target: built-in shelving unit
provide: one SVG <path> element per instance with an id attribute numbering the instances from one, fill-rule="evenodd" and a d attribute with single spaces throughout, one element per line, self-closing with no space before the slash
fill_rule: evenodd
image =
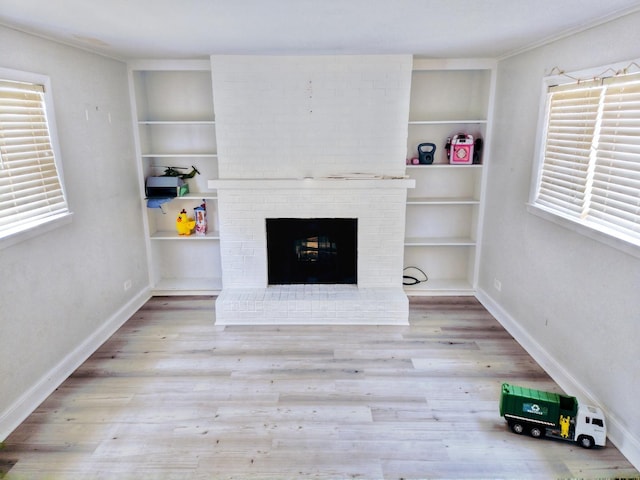
<path id="1" fill-rule="evenodd" d="M 408 295 L 471 295 L 475 293 L 477 278 L 477 262 L 484 202 L 484 191 L 491 112 L 494 83 L 494 62 L 481 60 L 433 61 L 415 59 L 412 78 L 410 113 L 408 130 L 407 159 L 418 157 L 417 147 L 421 143 L 434 143 L 436 147 L 434 164 L 428 165 L 407 165 L 407 174 L 416 181 L 416 187 L 408 191 L 406 214 L 405 267 L 417 267 L 429 277 L 427 282 L 404 286 Z M 469 134 L 483 139 L 481 163 L 469 165 L 450 165 L 446 156 L 445 146 L 447 139 L 459 133 Z"/>
<path id="2" fill-rule="evenodd" d="M 218 178 L 216 127 L 209 60 L 163 61 L 132 61 L 128 67 L 139 172 L 140 198 L 144 212 L 143 219 L 148 245 L 147 249 L 152 294 L 159 295 L 217 294 L 222 289 L 216 189 L 207 183 Z M 486 166 L 489 162 L 491 118 L 495 77 L 495 62 L 491 60 L 427 60 L 415 59 L 412 77 L 410 115 L 408 123 L 407 158 L 417 157 L 417 146 L 425 141 L 436 144 L 435 162 L 431 165 L 407 165 L 406 172 L 416 183 L 407 196 L 404 265 L 416 267 L 427 273 L 429 281 L 404 287 L 409 295 L 471 295 L 475 294 L 484 206 Z M 147 208 L 144 185 L 147 177 L 161 175 L 166 167 L 183 168 L 188 172 L 194 165 L 201 174 L 188 179 L 190 193 L 163 204 L 161 208 Z M 467 133 L 485 140 L 480 165 L 449 165 L 444 150 L 446 139 L 458 133 Z M 190 212 L 204 201 L 207 207 L 209 230 L 206 236 L 179 236 L 175 229 L 175 220 L 182 208 Z"/>
<path id="3" fill-rule="evenodd" d="M 134 131 L 139 164 L 140 197 L 145 213 L 143 220 L 147 236 L 150 282 L 153 295 L 215 294 L 221 290 L 221 274 L 216 191 L 208 188 L 207 181 L 218 176 L 217 152 L 210 61 L 132 61 L 129 65 L 131 101 L 135 126 Z M 178 168 L 187 173 L 194 167 L 201 173 L 185 181 L 189 184 L 189 194 L 162 204 L 160 208 L 149 208 L 145 194 L 145 180 L 150 176 L 161 176 L 167 167 Z M 180 236 L 175 229 L 175 221 L 182 208 L 193 216 L 193 208 L 206 203 L 209 230 L 205 236 Z"/>

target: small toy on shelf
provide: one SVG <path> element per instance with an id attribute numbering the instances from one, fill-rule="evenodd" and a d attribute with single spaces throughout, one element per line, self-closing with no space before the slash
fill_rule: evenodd
<path id="1" fill-rule="evenodd" d="M 173 167 L 171 166 L 165 167 L 164 174 L 161 176 L 170 177 L 178 177 L 184 179 L 193 178 L 196 174 L 200 174 L 196 167 L 192 165 L 192 170 L 188 173 L 182 173 L 178 170 L 186 170 L 186 167 Z"/>
<path id="2" fill-rule="evenodd" d="M 417 146 L 418 156 L 418 160 L 419 164 L 433 164 L 435 156 L 436 149 L 436 145 L 433 143 L 422 143 Z"/>
<path id="3" fill-rule="evenodd" d="M 195 220 L 195 232 L 196 236 L 202 236 L 206 235 L 207 231 L 207 221 L 206 202 L 203 198 L 203 202 L 199 207 L 194 208 Z"/>
<path id="4" fill-rule="evenodd" d="M 504 417 L 513 432 L 519 434 L 526 432 L 536 438 L 548 437 L 575 442 L 582 447 L 605 446 L 606 442 L 606 427 L 603 413 L 600 408 L 584 405 L 580 405 L 575 397 L 542 391 L 503 383 L 500 400 L 500 415 Z"/>
<path id="5" fill-rule="evenodd" d="M 450 164 L 458 164 L 463 165 L 468 164 L 472 164 L 473 160 L 474 140 L 472 135 L 461 133 L 451 138 L 447 138 L 446 146 L 445 147 Z"/>
<path id="6" fill-rule="evenodd" d="M 179 235 L 190 235 L 195 226 L 196 222 L 194 219 L 187 217 L 186 209 L 182 209 L 182 210 L 176 220 L 176 228 Z"/>

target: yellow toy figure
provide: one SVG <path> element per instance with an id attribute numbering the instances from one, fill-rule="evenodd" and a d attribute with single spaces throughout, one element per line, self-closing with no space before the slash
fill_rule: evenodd
<path id="1" fill-rule="evenodd" d="M 194 219 L 189 219 L 184 208 L 180 213 L 176 220 L 176 228 L 179 235 L 191 235 L 191 233 L 194 228 L 196 223 Z"/>
<path id="2" fill-rule="evenodd" d="M 560 418 L 559 422 L 561 427 L 561 436 L 566 439 L 569 435 L 569 433 L 570 417 L 561 415 Z"/>

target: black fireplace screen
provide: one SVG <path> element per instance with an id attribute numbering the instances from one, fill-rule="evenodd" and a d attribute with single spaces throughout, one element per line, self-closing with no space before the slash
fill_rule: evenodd
<path id="1" fill-rule="evenodd" d="M 269 285 L 286 284 L 357 284 L 357 219 L 349 218 L 314 218 L 310 219 L 292 218 L 266 219 L 267 241 L 268 281 Z"/>

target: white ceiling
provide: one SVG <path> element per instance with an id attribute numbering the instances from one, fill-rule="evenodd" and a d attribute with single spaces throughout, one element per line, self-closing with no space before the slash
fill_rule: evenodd
<path id="1" fill-rule="evenodd" d="M 479 57 L 503 57 L 640 9 L 640 0 L 0 0 L 0 23 L 116 58 L 194 58 L 217 54 L 381 54 L 405 53 L 434 58 Z"/>

